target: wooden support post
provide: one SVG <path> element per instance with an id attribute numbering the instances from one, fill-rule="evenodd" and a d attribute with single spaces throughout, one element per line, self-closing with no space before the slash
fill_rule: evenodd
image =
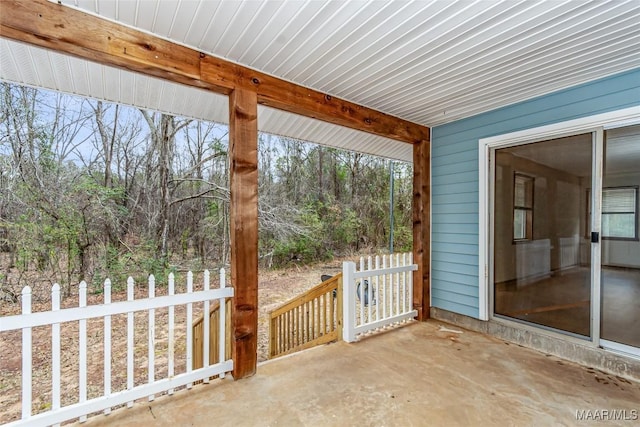
<path id="1" fill-rule="evenodd" d="M 418 264 L 418 269 L 413 275 L 413 308 L 418 311 L 417 319 L 423 321 L 428 319 L 430 315 L 430 210 L 431 203 L 430 168 L 430 141 L 424 140 L 413 145 L 413 164 L 414 168 L 413 191 L 413 245 L 414 263 Z"/>
<path id="2" fill-rule="evenodd" d="M 231 251 L 231 274 L 232 284 L 235 289 L 234 302 L 232 355 L 234 362 L 233 376 L 235 380 L 255 374 L 257 363 L 258 293 L 258 195 L 257 142 L 258 138 L 257 123 L 257 97 L 255 92 L 242 89 L 235 89 L 229 95 L 230 107 L 229 138 L 230 172 L 230 217 Z"/>

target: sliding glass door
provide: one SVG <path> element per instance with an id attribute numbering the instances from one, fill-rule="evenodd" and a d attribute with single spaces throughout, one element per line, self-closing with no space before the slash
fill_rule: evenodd
<path id="1" fill-rule="evenodd" d="M 601 215 L 601 337 L 603 345 L 636 354 L 640 347 L 640 268 L 639 213 L 640 161 L 640 126 L 630 126 L 605 131 Z"/>
<path id="2" fill-rule="evenodd" d="M 577 135 L 495 150 L 493 245 L 494 314 L 583 337 L 591 337 L 592 284 L 590 231 L 587 217 L 591 211 L 591 202 L 593 133 Z"/>
<path id="3" fill-rule="evenodd" d="M 492 176 L 491 243 L 493 265 L 491 277 L 493 282 L 493 316 L 530 324 L 593 341 L 600 346 L 640 356 L 640 125 L 614 128 L 513 146 L 500 146 L 491 151 Z"/>
<path id="4" fill-rule="evenodd" d="M 634 107 L 479 139 L 480 174 L 479 191 L 480 195 L 479 238 L 480 318 L 521 323 L 524 327 L 545 329 L 553 333 L 567 335 L 569 340 L 584 340 L 595 346 L 640 358 L 640 109 Z"/>

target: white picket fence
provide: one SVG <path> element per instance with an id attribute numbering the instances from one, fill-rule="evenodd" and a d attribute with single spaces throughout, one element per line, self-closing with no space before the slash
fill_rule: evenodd
<path id="1" fill-rule="evenodd" d="M 168 295 L 155 297 L 155 279 L 150 275 L 148 285 L 148 298 L 134 300 L 134 281 L 130 277 L 127 283 L 127 301 L 111 303 L 111 282 L 106 280 L 104 286 L 104 304 L 87 306 L 87 284 L 82 282 L 79 288 L 79 307 L 60 309 L 60 286 L 56 283 L 52 288 L 51 297 L 52 311 L 31 313 L 31 287 L 24 287 L 22 294 L 22 315 L 0 317 L 0 332 L 22 330 L 22 419 L 8 424 L 10 426 L 33 426 L 52 425 L 76 418 L 83 422 L 88 414 L 103 410 L 107 415 L 112 407 L 125 404 L 131 407 L 136 399 L 147 398 L 151 401 L 155 395 L 164 392 L 173 393 L 175 388 L 183 386 L 191 387 L 194 382 L 202 380 L 206 383 L 211 376 L 222 376 L 233 369 L 233 360 L 225 360 L 225 300 L 233 296 L 233 288 L 225 287 L 225 273 L 223 268 L 220 272 L 220 289 L 210 289 L 209 271 L 204 271 L 203 291 L 193 291 L 193 275 L 190 271 L 187 276 L 186 293 L 176 294 L 173 273 L 168 278 Z M 209 366 L 208 357 L 204 357 L 204 367 L 192 370 L 192 326 L 193 304 L 203 302 L 203 313 L 209 313 L 209 305 L 212 300 L 220 300 L 219 363 Z M 32 415 L 32 359 L 33 355 L 32 328 L 51 325 L 51 336 L 52 400 L 48 411 Z M 61 323 L 78 321 L 79 325 L 79 394 L 77 403 L 61 407 Z M 102 318 L 104 325 L 104 390 L 101 397 L 87 399 L 87 319 Z M 111 352 L 111 317 L 120 314 L 127 314 L 127 386 L 125 390 L 111 392 L 112 361 Z M 134 385 L 134 314 L 138 311 L 148 311 L 148 381 L 144 384 Z M 167 378 L 155 379 L 156 342 L 155 309 L 168 308 Z M 174 370 L 175 350 L 175 306 L 186 305 L 186 372 L 176 374 Z M 208 354 L 209 342 L 209 322 L 204 322 L 203 354 Z"/>
<path id="2" fill-rule="evenodd" d="M 417 265 L 412 263 L 412 253 L 406 253 L 386 256 L 367 257 L 366 264 L 364 258 L 360 258 L 359 269 L 356 269 L 356 262 L 343 262 L 343 341 L 354 342 L 357 335 L 416 317 L 418 312 L 412 308 L 412 272 L 417 270 Z"/>

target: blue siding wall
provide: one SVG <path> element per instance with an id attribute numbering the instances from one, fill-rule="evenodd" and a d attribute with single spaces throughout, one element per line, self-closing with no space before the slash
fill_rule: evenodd
<path id="1" fill-rule="evenodd" d="M 478 282 L 478 211 L 479 207 L 478 166 L 479 139 L 625 108 L 640 104 L 640 69 L 595 81 L 455 122 L 432 128 L 432 306 L 474 317 L 479 317 L 478 298 L 479 287 Z"/>

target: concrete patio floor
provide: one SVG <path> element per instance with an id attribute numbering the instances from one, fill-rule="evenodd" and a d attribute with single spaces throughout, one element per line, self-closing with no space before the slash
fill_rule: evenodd
<path id="1" fill-rule="evenodd" d="M 171 426 L 464 426 L 637 425 L 640 412 L 640 384 L 480 334 L 435 321 L 415 323 L 364 338 L 354 345 L 341 342 L 327 345 L 261 364 L 255 376 L 241 381 L 220 380 L 158 398 L 152 403 L 138 403 L 131 409 L 119 409 L 106 416 L 96 415 L 83 425 L 96 426 L 106 425 L 129 426 L 148 425 Z M 619 421 L 581 421 L 577 419 L 577 410 L 597 417 L 602 410 L 617 411 Z"/>

